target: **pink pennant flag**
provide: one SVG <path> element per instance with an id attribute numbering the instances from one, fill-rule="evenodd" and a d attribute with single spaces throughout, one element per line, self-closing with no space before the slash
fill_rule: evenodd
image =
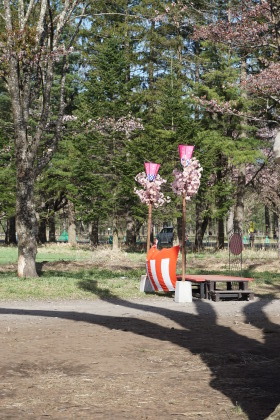
<path id="1" fill-rule="evenodd" d="M 179 145 L 178 148 L 179 153 L 182 166 L 188 166 L 189 162 L 192 157 L 194 146 L 184 145 Z"/>
<path id="2" fill-rule="evenodd" d="M 158 171 L 160 167 L 160 164 L 149 162 L 145 162 L 144 165 L 148 180 L 151 181 L 152 181 L 156 178 Z"/>

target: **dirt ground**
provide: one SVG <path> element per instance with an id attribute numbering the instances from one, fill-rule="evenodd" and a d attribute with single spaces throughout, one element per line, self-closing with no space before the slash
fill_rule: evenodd
<path id="1" fill-rule="evenodd" d="M 6 419 L 120 419 L 216 419 L 220 420 L 237 419 L 261 420 L 268 417 L 280 401 L 280 304 L 278 300 L 256 298 L 252 301 L 213 302 L 197 299 L 190 303 L 178 304 L 170 297 L 155 297 L 138 300 L 90 301 L 23 302 L 0 301 L 0 338 L 1 342 L 0 375 L 0 419 Z"/>

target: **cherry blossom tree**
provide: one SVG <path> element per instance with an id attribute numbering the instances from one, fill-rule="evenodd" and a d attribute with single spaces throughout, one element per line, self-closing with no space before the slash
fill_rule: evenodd
<path id="1" fill-rule="evenodd" d="M 177 169 L 176 168 L 173 172 L 175 179 L 172 184 L 172 189 L 174 193 L 182 197 L 182 281 L 185 281 L 186 261 L 185 236 L 186 214 L 186 200 L 190 200 L 198 191 L 200 184 L 201 173 L 203 169 L 202 168 L 199 162 L 196 158 L 182 159 L 184 151 L 180 152 L 180 145 L 179 147 L 179 151 L 183 168 L 182 172 Z M 191 157 L 192 152 L 191 150 L 190 155 Z"/>
<path id="2" fill-rule="evenodd" d="M 1 58 L 0 72 L 5 82 L 11 99 L 14 129 L 15 154 L 17 171 L 16 216 L 18 244 L 18 277 L 37 277 L 35 262 L 37 250 L 36 238 L 37 232 L 37 223 L 34 202 L 34 188 L 35 180 L 50 161 L 62 135 L 64 124 L 63 118 L 65 109 L 65 88 L 68 65 L 68 57 L 72 50 L 73 44 L 85 12 L 86 4 L 77 0 L 53 3 L 46 0 L 32 1 L 15 0 L 15 1 L 3 0 L 0 6 L 0 15 L 2 32 L 0 44 Z M 52 90 L 55 84 L 57 95 L 55 99 Z"/>
<path id="3" fill-rule="evenodd" d="M 159 174 L 151 177 L 146 172 L 142 172 L 136 175 L 135 180 L 144 188 L 140 189 L 134 188 L 134 192 L 137 194 L 140 199 L 141 203 L 148 205 L 148 215 L 147 252 L 149 251 L 150 247 L 150 235 L 151 227 L 152 207 L 158 208 L 162 206 L 166 203 L 170 203 L 170 197 L 168 196 L 165 197 L 161 190 L 161 186 L 166 183 L 166 180 L 162 178 Z M 157 171 L 160 165 L 154 164 L 158 166 Z"/>
<path id="4" fill-rule="evenodd" d="M 229 99 L 225 97 L 210 97 L 202 96 L 196 99 L 198 104 L 213 115 L 226 116 L 239 119 L 240 123 L 239 133 L 237 138 L 246 140 L 249 124 L 268 132 L 278 127 L 280 122 L 279 113 L 279 83 L 280 77 L 279 54 L 279 27 L 280 15 L 279 2 L 272 0 L 258 2 L 241 0 L 236 2 L 228 2 L 227 11 L 223 18 L 206 25 L 196 27 L 193 36 L 194 40 L 209 42 L 213 44 L 219 49 L 232 56 L 239 57 L 239 64 L 235 62 L 235 67 L 240 69 L 239 75 L 236 79 L 235 84 L 239 89 L 239 97 L 233 97 Z M 235 225 L 242 226 L 243 202 L 247 175 L 245 161 L 239 167 L 239 173 L 236 184 Z M 271 136 L 263 137 L 263 149 L 272 148 Z M 255 174 L 261 169 L 255 164 Z M 227 88 L 231 88 L 229 82 Z"/>
<path id="5" fill-rule="evenodd" d="M 165 197 L 164 193 L 161 192 L 161 186 L 166 183 L 166 180 L 164 179 L 158 174 L 154 180 L 150 181 L 147 177 L 146 172 L 142 172 L 136 175 L 135 180 L 144 188 L 138 189 L 135 187 L 134 191 L 138 196 L 141 202 L 142 203 L 148 205 L 151 203 L 155 208 L 161 207 L 165 204 L 170 202 L 170 197 L 168 196 Z"/>
<path id="6" fill-rule="evenodd" d="M 193 36 L 194 40 L 201 40 L 203 39 L 227 46 L 229 50 L 236 54 L 240 55 L 240 60 L 244 62 L 246 66 L 247 77 L 240 77 L 240 88 L 244 90 L 249 95 L 268 100 L 271 102 L 261 102 L 261 108 L 256 116 L 256 109 L 250 114 L 246 114 L 246 118 L 256 121 L 257 119 L 265 121 L 268 119 L 269 110 L 275 109 L 275 106 L 279 104 L 280 68 L 279 62 L 280 50 L 280 32 L 279 28 L 280 16 L 280 9 L 277 1 L 271 0 L 264 1 L 257 3 L 251 0 L 237 2 L 237 5 L 230 7 L 229 5 L 227 20 L 221 20 L 217 22 L 195 28 Z M 241 116 L 242 113 L 238 112 L 235 108 L 235 104 L 228 102 L 219 103 L 214 100 L 208 103 L 209 107 L 222 112 Z M 274 113 L 272 119 L 275 123 L 279 123 L 279 116 Z"/>
<path id="7" fill-rule="evenodd" d="M 176 194 L 181 196 L 184 195 L 186 200 L 190 200 L 198 191 L 200 184 L 200 180 L 203 169 L 199 162 L 196 158 L 192 158 L 189 164 L 183 168 L 183 171 L 179 171 L 178 169 L 174 169 L 173 174 L 175 178 L 172 184 L 172 191 Z"/>

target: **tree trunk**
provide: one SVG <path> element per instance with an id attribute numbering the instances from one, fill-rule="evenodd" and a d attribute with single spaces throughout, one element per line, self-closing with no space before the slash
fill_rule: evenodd
<path id="1" fill-rule="evenodd" d="M 155 83 L 154 76 L 154 70 L 155 54 L 156 56 L 154 43 L 150 38 L 149 45 L 150 50 L 149 55 L 149 59 L 147 67 L 148 71 L 148 76 L 149 86 L 150 92 L 154 87 L 154 81 Z M 153 20 L 151 23 L 151 32 L 155 33 L 154 32 L 155 28 L 155 23 Z"/>
<path id="2" fill-rule="evenodd" d="M 227 234 L 229 234 L 233 229 L 234 213 L 234 207 L 231 207 L 229 211 L 227 222 Z"/>
<path id="3" fill-rule="evenodd" d="M 270 236 L 271 227 L 270 224 L 270 217 L 269 210 L 267 206 L 266 205 L 264 210 L 265 210 L 264 214 L 265 220 L 265 234 L 266 236 Z"/>
<path id="4" fill-rule="evenodd" d="M 173 221 L 173 244 L 174 246 L 179 245 L 178 228 L 178 219 L 174 218 Z M 181 227 L 180 228 L 181 230 Z"/>
<path id="5" fill-rule="evenodd" d="M 70 201 L 68 201 L 68 221 L 69 225 L 68 230 L 68 243 L 71 245 L 75 246 L 77 243 L 76 234 L 76 230 L 75 213 L 74 204 Z"/>
<path id="6" fill-rule="evenodd" d="M 244 199 L 246 184 L 246 168 L 244 163 L 238 169 L 237 185 L 236 192 L 236 200 L 234 212 L 234 216 L 233 227 L 235 232 L 239 232 L 242 236 L 243 234 L 244 210 Z M 240 78 L 241 82 L 246 80 L 247 75 L 246 68 L 246 60 L 243 56 L 241 60 L 240 71 Z M 246 118 L 243 118 L 242 121 L 243 126 L 241 130 L 240 138 L 246 138 L 246 134 L 245 127 L 248 123 Z M 245 100 L 247 100 L 247 95 L 245 90 L 242 90 L 241 97 Z"/>
<path id="7" fill-rule="evenodd" d="M 95 219 L 92 223 L 91 225 L 90 236 L 90 242 L 92 246 L 96 247 L 99 243 L 98 229 L 99 225 L 99 219 Z"/>
<path id="8" fill-rule="evenodd" d="M 7 220 L 7 226 L 5 234 L 5 243 L 8 244 L 17 244 L 16 231 L 16 218 L 14 215 Z"/>
<path id="9" fill-rule="evenodd" d="M 196 224 L 195 243 L 195 248 L 196 250 L 200 250 L 203 246 L 203 238 L 208 225 L 209 220 L 208 216 L 203 217 L 201 216 L 203 208 L 202 209 L 201 202 L 200 204 L 197 200 L 196 207 Z"/>
<path id="10" fill-rule="evenodd" d="M 37 220 L 35 210 L 33 193 L 34 189 L 34 182 L 35 178 L 33 169 L 29 168 L 25 161 L 23 160 L 17 164 L 17 186 L 16 209 L 16 227 L 18 238 L 18 277 L 38 277 L 35 263 L 37 251 Z"/>
<path id="11" fill-rule="evenodd" d="M 14 5 L 9 0 L 3 0 L 1 12 L 2 29 L 6 35 L 3 45 L 5 52 L 4 64 L 5 68 L 5 79 L 10 97 L 13 117 L 15 154 L 17 172 L 16 221 L 18 240 L 18 277 L 37 277 L 35 262 L 37 251 L 37 223 L 34 202 L 34 187 L 35 179 L 51 160 L 58 142 L 61 138 L 63 127 L 62 121 L 66 104 L 65 97 L 65 84 L 68 61 L 68 54 L 63 55 L 60 81 L 58 87 L 58 101 L 52 94 L 53 79 L 58 47 L 65 38 L 65 26 L 71 16 L 76 23 L 75 35 L 71 36 L 65 51 L 70 48 L 73 43 L 83 19 L 84 13 L 77 6 L 77 2 L 64 2 L 61 6 L 53 5 L 46 1 L 37 2 L 31 1 L 27 3 L 23 1 L 18 2 L 18 13 L 15 13 Z M 81 17 L 76 20 L 73 16 L 77 8 Z M 38 19 L 34 20 L 35 14 Z"/>
<path id="12" fill-rule="evenodd" d="M 217 244 L 217 248 L 220 249 L 224 249 L 225 245 L 225 241 L 224 226 L 224 222 L 223 218 L 219 218 L 218 221 L 218 227 Z"/>
<path id="13" fill-rule="evenodd" d="M 177 219 L 177 238 L 178 244 L 180 244 L 181 246 L 182 232 L 182 216 L 178 216 Z"/>
<path id="14" fill-rule="evenodd" d="M 275 240 L 278 236 L 278 217 L 277 212 L 276 214 L 274 210 L 273 212 L 273 237 Z"/>
<path id="15" fill-rule="evenodd" d="M 134 219 L 130 216 L 132 215 L 127 215 L 126 220 L 126 245 L 133 246 L 137 245 L 136 244 L 137 233 L 136 230 L 136 225 Z"/>
<path id="16" fill-rule="evenodd" d="M 56 235 L 55 220 L 55 216 L 54 214 L 50 216 L 49 216 L 48 220 L 49 226 L 49 242 L 56 242 Z"/>
<path id="17" fill-rule="evenodd" d="M 243 229 L 244 213 L 244 205 L 245 183 L 245 167 L 243 164 L 243 166 L 239 168 L 239 170 L 237 182 L 236 199 L 234 211 L 234 218 L 233 225 L 234 231 L 238 232 L 238 231 L 242 233 Z"/>
<path id="18" fill-rule="evenodd" d="M 115 227 L 113 230 L 113 250 L 118 250 L 119 248 L 119 244 L 118 229 Z"/>
<path id="19" fill-rule="evenodd" d="M 47 229 L 46 218 L 44 217 L 39 219 L 38 236 L 38 242 L 42 244 L 45 244 L 47 242 L 47 238 L 46 229 Z"/>

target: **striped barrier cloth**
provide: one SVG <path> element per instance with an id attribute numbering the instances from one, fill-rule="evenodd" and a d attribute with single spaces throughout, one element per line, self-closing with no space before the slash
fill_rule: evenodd
<path id="1" fill-rule="evenodd" d="M 175 291 L 176 281 L 182 279 L 182 275 L 176 275 L 176 268 L 178 256 L 180 248 L 178 245 L 171 248 L 165 248 L 158 250 L 154 244 L 147 253 L 146 266 L 147 275 L 154 291 L 166 292 Z M 243 290 L 245 284 L 255 279 L 251 278 L 232 276 L 228 276 L 216 274 L 204 274 L 200 275 L 194 274 L 190 275 L 185 273 L 185 280 L 200 286 L 200 297 L 205 298 L 207 293 L 204 285 L 207 282 L 212 284 L 211 288 L 215 288 L 214 283 L 219 283 L 223 282 L 232 283 L 236 282 L 240 284 L 239 291 L 241 293 L 245 293 L 247 289 Z M 228 289 L 226 293 L 230 293 Z"/>
<path id="2" fill-rule="evenodd" d="M 178 255 L 180 247 L 179 246 L 175 246 L 171 248 L 165 248 L 158 250 L 155 245 L 150 248 L 147 254 L 146 267 L 147 274 L 152 286 L 155 291 L 164 291 L 162 292 L 174 291 L 177 279 L 176 272 L 176 268 Z"/>

